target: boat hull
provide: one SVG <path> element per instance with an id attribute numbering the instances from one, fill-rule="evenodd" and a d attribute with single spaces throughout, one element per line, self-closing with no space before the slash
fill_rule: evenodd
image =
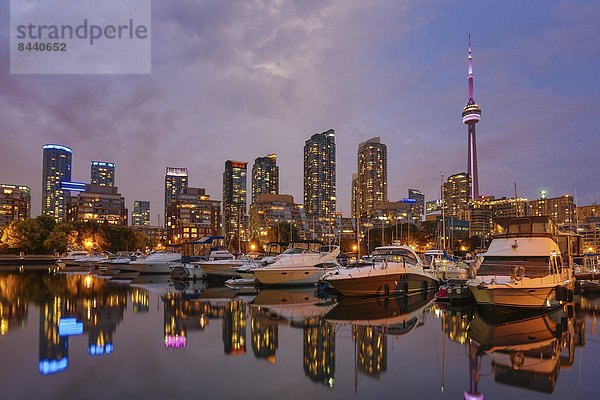
<path id="1" fill-rule="evenodd" d="M 469 288 L 477 303 L 482 305 L 491 306 L 522 308 L 552 308 L 560 305 L 567 299 L 561 300 L 557 299 L 555 286 L 532 286 L 508 284 L 500 285 L 489 285 L 483 286 L 470 283 Z M 568 292 L 572 293 L 574 285 L 570 282 L 566 284 L 557 286 L 564 288 Z"/>
<path id="2" fill-rule="evenodd" d="M 234 269 L 239 264 L 224 264 L 205 262 L 196 264 L 192 263 L 201 267 L 209 278 L 224 279 L 241 278 L 240 274 Z"/>
<path id="3" fill-rule="evenodd" d="M 312 267 L 295 267 L 297 268 L 277 269 L 262 268 L 254 270 L 254 278 L 263 285 L 270 286 L 286 286 L 313 285 L 318 282 L 324 272 L 324 268 Z"/>
<path id="4" fill-rule="evenodd" d="M 163 263 L 135 263 L 130 264 L 136 271 L 142 274 L 170 274 L 170 269 L 168 263 L 161 262 Z"/>
<path id="5" fill-rule="evenodd" d="M 398 273 L 374 275 L 363 277 L 350 277 L 339 279 L 333 279 L 326 281 L 338 291 L 345 296 L 389 296 L 408 295 L 425 292 L 437 288 L 438 281 L 433 278 L 426 275 L 407 273 Z"/>

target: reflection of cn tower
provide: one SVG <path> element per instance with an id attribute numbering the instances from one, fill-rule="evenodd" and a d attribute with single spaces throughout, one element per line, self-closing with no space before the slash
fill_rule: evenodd
<path id="1" fill-rule="evenodd" d="M 237 300 L 239 301 L 232 301 L 226 305 L 223 318 L 222 329 L 222 337 L 224 345 L 224 352 L 229 355 L 244 354 L 246 350 L 245 335 L 246 337 L 246 303 L 243 301 Z"/>
<path id="2" fill-rule="evenodd" d="M 359 371 L 371 377 L 379 379 L 381 374 L 387 370 L 387 336 L 380 332 L 376 332 L 374 327 L 364 326 L 353 326 L 353 334 L 357 347 L 357 364 Z"/>
<path id="3" fill-rule="evenodd" d="M 471 198 L 475 199 L 479 197 L 477 158 L 476 143 L 475 124 L 479 122 L 481 118 L 481 110 L 475 102 L 473 98 L 473 76 L 470 34 L 469 36 L 468 67 L 468 101 L 462 113 L 462 122 L 468 126 L 468 164 L 467 173 L 472 177 L 472 189 Z"/>
<path id="4" fill-rule="evenodd" d="M 278 347 L 278 327 L 277 323 L 271 322 L 266 316 L 262 315 L 260 308 L 251 309 L 251 344 L 255 357 L 267 359 L 266 360 L 273 365 L 276 361 L 276 351 Z"/>
<path id="5" fill-rule="evenodd" d="M 48 303 L 43 303 L 40 308 L 39 339 L 39 372 L 45 375 L 60 372 L 66 369 L 68 365 L 68 337 L 59 337 L 59 320 L 64 316 L 67 308 L 62 298 L 55 297 Z"/>
<path id="6" fill-rule="evenodd" d="M 335 326 L 327 321 L 323 318 L 315 318 L 307 321 L 303 334 L 304 366 L 305 373 L 313 381 L 323 383 L 333 387 L 334 383 L 335 361 Z"/>

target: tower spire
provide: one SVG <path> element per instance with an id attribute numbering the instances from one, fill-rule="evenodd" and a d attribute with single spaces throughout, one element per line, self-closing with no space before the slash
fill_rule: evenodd
<path id="1" fill-rule="evenodd" d="M 473 96 L 473 81 L 472 58 L 471 43 L 470 36 L 469 34 L 468 47 L 468 99 L 467 104 L 464 108 L 462 114 L 463 123 L 468 126 L 468 155 L 467 172 L 471 177 L 472 181 L 471 190 L 471 198 L 474 199 L 479 198 L 478 172 L 477 167 L 477 156 L 476 143 L 475 124 L 479 122 L 481 117 L 481 111 L 479 107 L 475 102 Z"/>
<path id="2" fill-rule="evenodd" d="M 469 34 L 468 45 L 468 99 L 471 100 L 473 99 L 473 76 L 472 61 L 471 40 L 471 39 Z"/>

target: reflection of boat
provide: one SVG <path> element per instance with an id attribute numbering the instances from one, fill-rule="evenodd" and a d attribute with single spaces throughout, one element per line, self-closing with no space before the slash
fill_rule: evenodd
<path id="1" fill-rule="evenodd" d="M 328 311 L 332 309 L 335 303 L 333 299 L 322 299 L 315 296 L 313 288 L 291 288 L 289 289 L 265 289 L 260 291 L 251 303 L 254 306 L 266 308 L 273 314 L 291 321 L 301 321 L 307 318 L 317 317 L 325 315 Z"/>
<path id="2" fill-rule="evenodd" d="M 142 274 L 133 279 L 130 284 L 131 287 L 135 287 L 142 288 L 150 292 L 162 295 L 176 292 L 173 282 L 170 281 L 170 277 L 164 274 L 156 275 Z"/>
<path id="3" fill-rule="evenodd" d="M 373 326 L 379 328 L 384 333 L 399 335 L 404 335 L 423 324 L 427 307 L 433 303 L 433 295 L 430 291 L 426 296 L 392 296 L 385 298 L 345 298 L 340 302 L 330 311 L 325 316 L 329 322 L 342 323 L 363 326 Z"/>
<path id="4" fill-rule="evenodd" d="M 409 246 L 385 246 L 376 248 L 367 265 L 348 268 L 335 269 L 325 274 L 323 280 L 331 285 L 345 296 L 381 296 L 408 295 L 421 292 L 426 292 L 437 287 L 438 280 L 429 265 L 423 264 L 419 256 Z"/>
<path id="5" fill-rule="evenodd" d="M 492 365 L 496 382 L 546 393 L 552 393 L 560 370 L 562 349 L 569 345 L 569 351 L 574 350 L 571 342 L 573 338 L 572 331 L 573 325 L 569 322 L 563 306 L 551 311 L 526 311 L 506 313 L 491 312 L 483 308 L 478 308 L 469 328 L 469 337 L 478 345 L 480 353 L 493 353 Z"/>
<path id="6" fill-rule="evenodd" d="M 496 306 L 533 308 L 554 307 L 566 301 L 572 301 L 574 282 L 571 269 L 564 265 L 557 240 L 556 227 L 549 217 L 536 217 L 504 218 L 496 220 L 495 234 L 475 279 L 469 281 L 468 285 L 478 304 L 484 304 Z"/>
<path id="7" fill-rule="evenodd" d="M 274 261 L 269 265 L 252 270 L 257 281 L 264 285 L 312 285 L 316 283 L 326 271 L 332 268 L 338 266 L 336 259 L 341 249 L 337 246 L 323 246 L 317 251 L 309 246 L 308 248 L 291 247 L 276 257 Z"/>

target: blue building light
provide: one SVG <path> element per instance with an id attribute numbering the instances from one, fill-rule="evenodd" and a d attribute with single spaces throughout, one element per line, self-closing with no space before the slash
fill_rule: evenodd
<path id="1" fill-rule="evenodd" d="M 39 361 L 39 372 L 44 375 L 52 374 L 63 371 L 67 368 L 68 364 L 68 357 L 64 357 L 58 360 L 54 359 L 50 360 L 51 359 L 44 359 Z"/>
<path id="2" fill-rule="evenodd" d="M 93 356 L 97 356 L 107 354 L 105 355 L 111 354 L 113 350 L 113 346 L 112 343 L 108 343 L 105 345 L 98 345 L 92 344 L 88 346 L 88 354 Z"/>
<path id="3" fill-rule="evenodd" d="M 74 191 L 84 192 L 85 190 L 85 183 L 73 182 L 61 182 L 61 190 Z"/>
<path id="4" fill-rule="evenodd" d="M 76 320 L 76 318 L 60 318 L 58 328 L 59 336 L 61 337 L 75 335 L 81 335 L 83 332 L 83 323 Z"/>
<path id="5" fill-rule="evenodd" d="M 48 144 L 43 146 L 43 149 L 55 149 L 67 151 L 67 152 L 72 153 L 72 150 L 69 148 L 65 146 L 52 144 Z"/>
<path id="6" fill-rule="evenodd" d="M 405 203 L 416 203 L 417 200 L 415 199 L 404 198 L 400 200 L 400 202 Z"/>

